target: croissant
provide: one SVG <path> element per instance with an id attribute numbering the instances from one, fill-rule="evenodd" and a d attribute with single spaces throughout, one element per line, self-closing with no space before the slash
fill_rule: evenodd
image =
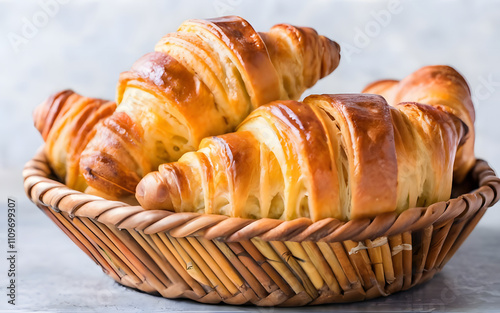
<path id="1" fill-rule="evenodd" d="M 465 141 L 465 143 L 458 149 L 454 165 L 454 179 L 458 182 L 462 181 L 475 163 L 474 145 L 475 135 L 474 125 L 475 117 L 474 107 L 471 98 L 471 93 L 468 85 L 464 78 L 454 69 L 448 66 L 426 66 L 413 73 L 401 81 L 391 80 L 385 80 L 377 81 L 367 86 L 362 92 L 382 95 L 392 105 L 405 101 L 412 101 L 436 106 L 440 106 L 443 110 L 450 112 L 464 121 L 468 128 L 468 137 Z"/>
<path id="2" fill-rule="evenodd" d="M 110 116 L 116 110 L 116 103 L 99 99 L 84 97 L 75 93 L 70 90 L 64 90 L 53 95 L 36 108 L 33 115 L 35 126 L 38 129 L 46 143 L 44 147 L 49 163 L 55 174 L 71 188 L 76 190 L 83 191 L 87 188 L 87 184 L 80 170 L 79 164 L 82 151 L 97 131 L 97 125 L 104 119 Z"/>
<path id="3" fill-rule="evenodd" d="M 248 218 L 273 218 L 289 220 L 305 216 L 315 221 L 329 217 L 345 220 L 375 216 L 387 212 L 400 212 L 410 207 L 422 206 L 450 198 L 455 154 L 468 130 L 463 122 L 455 116 L 439 107 L 407 102 L 390 107 L 382 96 L 365 94 L 347 94 L 343 95 L 313 95 L 306 98 L 302 103 L 290 100 L 272 102 L 253 111 L 238 128 L 236 132 L 204 139 L 201 143 L 198 151 L 186 153 L 176 162 L 160 165 L 159 170 L 146 175 L 137 186 L 136 198 L 145 209 L 165 209 L 180 212 L 190 211 Z"/>
<path id="4" fill-rule="evenodd" d="M 183 153 L 196 149 L 202 138 L 232 131 L 253 110 L 261 105 L 277 99 L 298 99 L 303 91 L 334 70 L 339 65 L 340 49 L 337 43 L 317 34 L 313 29 L 282 24 L 274 26 L 269 32 L 259 34 L 243 18 L 231 16 L 209 20 L 188 20 L 181 25 L 177 32 L 166 35 L 156 46 L 155 51 L 142 57 L 132 66 L 131 70 L 120 75 L 116 94 L 117 107 L 115 113 L 95 125 L 100 118 L 84 113 L 91 109 L 74 99 L 50 98 L 37 111 L 34 122 L 39 125 L 52 114 L 62 121 L 56 127 L 50 122 L 43 126 L 44 137 L 47 141 L 47 154 L 56 164 L 58 175 L 63 178 L 70 187 L 111 198 L 120 198 L 135 194 L 135 186 L 143 176 L 165 162 L 176 161 Z M 71 114 L 61 114 L 51 108 L 63 104 Z M 86 123 L 90 126 L 82 129 L 76 127 Z M 71 122 L 76 115 L 79 122 Z M 75 135 L 83 138 L 75 141 Z M 104 111 L 109 113 L 111 106 Z"/>

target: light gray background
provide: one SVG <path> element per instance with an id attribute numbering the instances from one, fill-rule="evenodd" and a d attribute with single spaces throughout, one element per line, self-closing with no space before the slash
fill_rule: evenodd
<path id="1" fill-rule="evenodd" d="M 34 108 L 50 94 L 61 89 L 71 88 L 83 95 L 113 99 L 119 73 L 128 70 L 134 61 L 149 51 L 164 34 L 175 31 L 181 22 L 190 18 L 203 18 L 234 14 L 243 16 L 259 31 L 265 31 L 274 24 L 283 22 L 314 27 L 319 32 L 339 42 L 344 49 L 340 67 L 305 94 L 358 92 L 371 81 L 383 78 L 402 78 L 422 66 L 432 64 L 445 64 L 453 66 L 465 76 L 469 83 L 475 99 L 476 113 L 476 154 L 500 171 L 499 119 L 500 107 L 500 1 L 400 1 L 400 13 L 390 15 L 388 22 L 381 25 L 377 20 L 381 11 L 389 9 L 389 1 L 255 1 L 233 0 L 167 1 L 67 1 L 51 8 L 53 15 L 43 21 L 43 4 L 54 1 L 0 1 L 0 203 L 4 209 L 8 195 L 18 199 L 19 284 L 17 309 L 67 312 L 78 311 L 122 311 L 195 310 L 247 311 L 251 308 L 205 306 L 186 301 L 174 301 L 149 296 L 125 289 L 112 282 L 25 197 L 22 186 L 21 169 L 43 142 L 33 126 L 31 115 Z M 486 243 L 498 244 L 500 213 L 498 205 L 488 212 L 470 238 L 442 274 L 421 288 L 388 298 L 363 304 L 320 307 L 315 310 L 378 311 L 394 310 L 481 311 L 500 307 L 500 258 L 495 249 L 487 248 Z M 38 18 L 42 25 L 25 43 L 17 45 L 11 43 L 12 36 L 21 36 L 25 22 Z M 5 287 L 5 216 L 0 216 L 0 287 Z M 8 310 L 6 297 L 0 291 L 0 310 Z M 360 31 L 368 35 L 360 42 Z"/>

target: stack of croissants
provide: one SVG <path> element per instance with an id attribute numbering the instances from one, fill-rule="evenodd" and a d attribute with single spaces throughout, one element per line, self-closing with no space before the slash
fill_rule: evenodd
<path id="1" fill-rule="evenodd" d="M 340 48 L 337 43 L 321 35 L 311 28 L 280 24 L 265 32 L 257 32 L 241 17 L 229 16 L 214 19 L 185 21 L 176 32 L 168 34 L 157 43 L 155 51 L 145 55 L 119 77 L 115 102 L 85 97 L 67 89 L 53 95 L 36 108 L 34 116 L 35 125 L 45 141 L 45 154 L 55 175 L 70 188 L 108 199 L 141 205 L 145 209 L 163 209 L 179 212 L 195 212 L 253 219 L 268 218 L 288 220 L 303 217 L 316 221 L 329 217 L 344 220 L 373 217 L 388 212 L 400 212 L 412 207 L 426 206 L 450 198 L 453 181 L 461 182 L 475 163 L 474 148 L 474 110 L 468 85 L 458 72 L 447 66 L 426 66 L 400 81 L 384 80 L 372 83 L 359 94 L 332 94 L 312 95 L 298 101 L 305 90 L 336 69 L 340 60 Z"/>

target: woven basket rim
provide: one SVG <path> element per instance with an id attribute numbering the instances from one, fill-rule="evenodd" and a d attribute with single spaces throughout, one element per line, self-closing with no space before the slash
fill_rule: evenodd
<path id="1" fill-rule="evenodd" d="M 347 240 L 358 241 L 399 234 L 408 231 L 413 231 L 437 224 L 443 224 L 454 218 L 466 219 L 482 207 L 494 205 L 500 199 L 500 181 L 486 161 L 478 159 L 470 173 L 472 178 L 479 185 L 476 189 L 452 199 L 435 203 L 425 207 L 417 207 L 408 209 L 399 214 L 394 212 L 379 215 L 372 219 L 356 219 L 345 222 L 332 218 L 328 218 L 314 222 L 308 218 L 300 218 L 288 221 L 267 218 L 255 219 L 238 218 L 212 214 L 196 213 L 177 213 L 165 210 L 146 210 L 139 206 L 132 206 L 122 202 L 108 200 L 71 189 L 60 182 L 51 178 L 52 172 L 48 163 L 42 146 L 31 160 L 27 162 L 23 170 L 24 188 L 27 195 L 35 204 L 45 206 L 57 211 L 65 212 L 71 217 L 82 217 L 89 218 L 108 225 L 112 225 L 120 229 L 131 229 L 140 230 L 147 234 L 166 232 L 174 237 L 201 236 L 208 240 L 217 239 L 228 242 L 235 242 L 258 237 L 265 241 L 314 241 L 337 242 Z"/>

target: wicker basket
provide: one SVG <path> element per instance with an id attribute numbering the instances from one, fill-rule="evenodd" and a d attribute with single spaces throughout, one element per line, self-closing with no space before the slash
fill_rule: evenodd
<path id="1" fill-rule="evenodd" d="M 186 298 L 205 303 L 253 304 L 261 306 L 297 306 L 329 303 L 361 301 L 408 289 L 429 279 L 439 272 L 462 244 L 488 208 L 499 200 L 500 180 L 486 162 L 478 161 L 468 177 L 467 184 L 454 187 L 454 194 L 463 194 L 446 202 L 436 203 L 425 208 L 412 208 L 399 215 L 389 214 L 381 215 L 372 220 L 367 219 L 344 222 L 333 219 L 326 219 L 314 223 L 305 218 L 289 221 L 267 219 L 253 220 L 214 215 L 160 211 L 147 211 L 139 206 L 130 206 L 120 202 L 111 201 L 77 192 L 54 180 L 43 153 L 39 152 L 25 167 L 23 174 L 25 191 L 30 199 L 112 278 L 124 285 L 168 298 Z"/>

